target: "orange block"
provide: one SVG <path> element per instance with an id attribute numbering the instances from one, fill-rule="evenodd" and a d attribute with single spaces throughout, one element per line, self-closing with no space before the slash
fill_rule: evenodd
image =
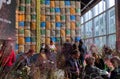
<path id="1" fill-rule="evenodd" d="M 24 42 L 24 37 L 18 37 L 18 44 L 23 45 L 24 45 L 25 41 Z"/>
<path id="2" fill-rule="evenodd" d="M 60 22 L 60 16 L 58 15 L 56 15 L 56 21 L 59 22 Z"/>
<path id="3" fill-rule="evenodd" d="M 76 26 L 75 22 L 71 22 L 71 24 L 70 28 L 73 30 L 75 30 L 76 27 L 75 24 Z"/>
<path id="4" fill-rule="evenodd" d="M 70 14 L 75 14 L 76 12 L 75 13 L 75 8 L 70 8 Z"/>
<path id="5" fill-rule="evenodd" d="M 45 15 L 41 15 L 41 21 L 45 21 L 46 18 Z"/>
<path id="6" fill-rule="evenodd" d="M 51 23 L 50 22 L 46 22 L 46 29 L 51 29 Z"/>
<path id="7" fill-rule="evenodd" d="M 18 14 L 18 21 L 25 21 L 25 15 L 24 14 L 20 14 L 19 16 Z"/>
<path id="8" fill-rule="evenodd" d="M 62 37 L 65 37 L 66 33 L 65 35 L 65 30 L 61 30 L 60 32 Z"/>
<path id="9" fill-rule="evenodd" d="M 55 1 L 50 1 L 50 7 L 55 7 Z"/>
<path id="10" fill-rule="evenodd" d="M 31 22 L 31 30 L 36 30 L 36 22 Z"/>

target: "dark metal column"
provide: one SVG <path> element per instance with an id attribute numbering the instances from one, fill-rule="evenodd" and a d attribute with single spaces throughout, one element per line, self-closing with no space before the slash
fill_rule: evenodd
<path id="1" fill-rule="evenodd" d="M 115 0 L 116 13 L 116 47 L 120 52 L 120 0 Z"/>

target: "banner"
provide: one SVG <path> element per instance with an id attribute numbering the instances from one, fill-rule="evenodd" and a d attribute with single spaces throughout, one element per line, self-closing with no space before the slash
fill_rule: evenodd
<path id="1" fill-rule="evenodd" d="M 37 0 L 37 6 L 36 4 L 37 10 L 37 47 L 36 48 L 38 54 L 40 50 L 40 40 L 41 42 L 40 37 L 41 37 L 40 32 L 40 0 Z"/>
<path id="2" fill-rule="evenodd" d="M 0 0 L 0 39 L 5 39 L 3 40 L 11 39 L 15 40 L 16 36 L 15 38 L 15 14 L 16 4 L 16 0 Z"/>

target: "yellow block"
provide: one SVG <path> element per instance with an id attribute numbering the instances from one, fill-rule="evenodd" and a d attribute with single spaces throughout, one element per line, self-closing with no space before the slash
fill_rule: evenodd
<path id="1" fill-rule="evenodd" d="M 25 30 L 25 35 L 24 33 L 25 37 L 30 37 L 30 30 Z"/>
<path id="2" fill-rule="evenodd" d="M 23 52 L 24 54 L 24 45 L 19 45 L 19 49 L 18 50 L 19 52 Z"/>
<path id="3" fill-rule="evenodd" d="M 60 7 L 62 7 L 60 8 L 65 7 L 64 2 L 65 1 L 60 1 Z"/>
<path id="4" fill-rule="evenodd" d="M 50 43 L 50 38 L 46 38 L 45 41 L 45 43 L 49 45 Z"/>

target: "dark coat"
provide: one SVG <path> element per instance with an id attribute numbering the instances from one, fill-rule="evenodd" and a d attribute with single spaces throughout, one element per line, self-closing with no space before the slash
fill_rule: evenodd
<path id="1" fill-rule="evenodd" d="M 80 77 L 77 75 L 76 76 L 77 69 L 75 64 L 77 61 L 77 64 L 80 72 L 81 67 L 80 69 L 80 66 L 79 61 L 72 58 L 70 58 L 66 63 L 68 70 L 67 69 L 68 73 L 68 77 L 71 79 L 76 79 Z"/>

